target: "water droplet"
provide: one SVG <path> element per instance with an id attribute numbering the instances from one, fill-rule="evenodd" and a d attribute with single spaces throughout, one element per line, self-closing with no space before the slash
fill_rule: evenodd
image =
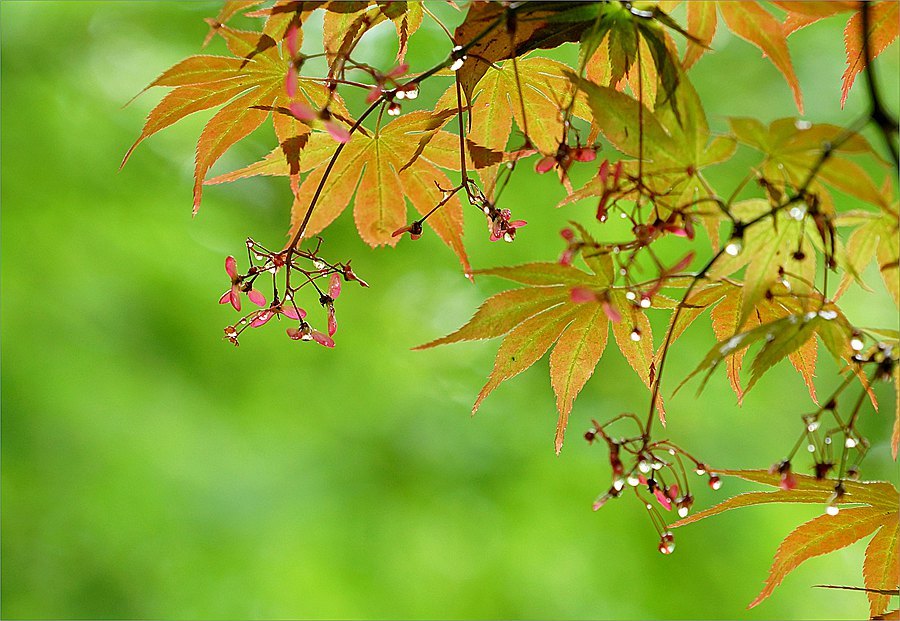
<path id="1" fill-rule="evenodd" d="M 812 453 L 815 452 L 815 448 L 816 448 L 814 444 L 809 444 L 807 447 L 808 452 Z"/>
<path id="2" fill-rule="evenodd" d="M 514 239 L 512 235 L 508 233 L 505 233 L 503 237 L 504 241 L 507 242 L 513 242 Z"/>
<path id="3" fill-rule="evenodd" d="M 645 474 L 650 472 L 651 468 L 650 464 L 646 461 L 642 460 L 638 462 L 638 468 L 641 472 Z"/>
<path id="4" fill-rule="evenodd" d="M 735 240 L 728 243 L 725 248 L 725 253 L 731 256 L 737 256 L 741 252 L 742 246 L 739 240 Z"/>
<path id="5" fill-rule="evenodd" d="M 625 219 L 628 217 L 626 213 L 622 212 L 621 214 L 620 212 L 620 218 Z"/>
<path id="6" fill-rule="evenodd" d="M 512 162 L 508 162 L 507 161 L 506 166 L 509 170 L 512 170 L 514 168 L 514 164 Z"/>
<path id="7" fill-rule="evenodd" d="M 646 298 L 642 298 L 640 302 L 640 306 L 645 309 L 650 307 L 651 305 L 651 301 L 650 299 L 645 297 Z"/>
<path id="8" fill-rule="evenodd" d="M 406 98 L 410 100 L 416 99 L 418 96 L 419 92 L 417 88 L 412 88 L 414 89 L 406 90 L 405 92 Z"/>
<path id="9" fill-rule="evenodd" d="M 676 456 L 676 452 L 675 450 L 670 448 L 668 451 L 670 455 L 674 456 L 675 454 Z"/>
<path id="10" fill-rule="evenodd" d="M 864 345 L 863 341 L 858 337 L 853 337 L 850 341 L 850 347 L 855 351 L 860 351 L 863 349 Z"/>
<path id="11" fill-rule="evenodd" d="M 616 478 L 613 482 L 613 486 L 615 490 L 619 491 L 623 489 L 625 482 L 624 480 L 620 478 Z"/>
<path id="12" fill-rule="evenodd" d="M 638 478 L 634 475 L 632 474 L 627 477 L 626 481 L 629 485 L 633 487 L 637 486 L 640 482 Z"/>
<path id="13" fill-rule="evenodd" d="M 635 328 L 631 331 L 630 337 L 632 341 L 637 342 L 641 340 L 641 333 L 639 329 Z"/>
<path id="14" fill-rule="evenodd" d="M 846 448 L 854 448 L 857 446 L 857 442 L 854 438 L 850 437 L 846 438 L 846 439 L 844 444 Z"/>
<path id="15" fill-rule="evenodd" d="M 813 421 L 809 423 L 808 422 L 807 429 L 809 432 L 814 432 L 818 429 L 819 425 L 819 421 Z"/>
<path id="16" fill-rule="evenodd" d="M 697 475 L 703 476 L 707 472 L 705 468 L 701 467 L 698 466 L 695 471 Z"/>
<path id="17" fill-rule="evenodd" d="M 818 316 L 826 320 L 832 320 L 838 317 L 838 313 L 833 310 L 822 310 L 818 312 Z"/>
<path id="18" fill-rule="evenodd" d="M 264 259 L 265 258 L 264 255 L 262 255 L 257 253 L 255 254 L 254 255 L 256 260 L 260 261 Z"/>
<path id="19" fill-rule="evenodd" d="M 625 275 L 627 275 L 627 269 L 625 268 L 620 268 L 619 273 L 624 276 Z"/>
<path id="20" fill-rule="evenodd" d="M 313 261 L 313 265 L 317 270 L 321 270 L 325 267 L 325 263 L 322 261 L 317 259 Z"/>
<path id="21" fill-rule="evenodd" d="M 659 470 L 665 465 L 664 462 L 660 461 L 655 461 L 651 464 L 651 468 L 654 470 Z"/>
<path id="22" fill-rule="evenodd" d="M 648 511 L 653 509 L 651 508 L 653 508 L 651 504 L 647 503 L 649 504 L 646 504 L 646 508 Z"/>
<path id="23" fill-rule="evenodd" d="M 625 295 L 626 299 L 627 299 L 632 301 L 636 299 L 636 294 L 631 291 L 627 291 Z"/>
<path id="24" fill-rule="evenodd" d="M 459 70 L 463 65 L 464 63 L 465 57 L 457 59 L 450 65 L 450 70 L 455 72 Z"/>
<path id="25" fill-rule="evenodd" d="M 796 129 L 803 131 L 811 128 L 812 124 L 810 121 L 798 119 L 795 122 Z"/>
<path id="26" fill-rule="evenodd" d="M 798 221 L 802 220 L 806 213 L 805 207 L 798 206 L 794 206 L 789 210 L 788 214 L 791 219 Z"/>
<path id="27" fill-rule="evenodd" d="M 689 507 L 683 506 L 678 508 L 678 513 L 679 517 L 684 518 L 688 515 L 689 511 Z"/>
<path id="28" fill-rule="evenodd" d="M 617 254 L 620 253 L 621 250 L 619 246 L 617 245 L 615 246 L 613 246 L 612 249 L 613 254 Z"/>
<path id="29" fill-rule="evenodd" d="M 832 442 L 832 441 L 831 437 L 827 437 L 824 439 L 824 443 L 827 444 L 831 444 Z"/>
<path id="30" fill-rule="evenodd" d="M 835 505 L 828 505 L 825 510 L 826 515 L 834 516 L 838 514 L 839 512 L 839 508 Z"/>
<path id="31" fill-rule="evenodd" d="M 721 487 L 722 483 L 720 479 L 717 478 L 710 481 L 710 487 L 714 490 L 719 490 Z"/>

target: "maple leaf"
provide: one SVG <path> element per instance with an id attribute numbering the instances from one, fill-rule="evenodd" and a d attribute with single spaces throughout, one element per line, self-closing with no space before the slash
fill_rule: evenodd
<path id="1" fill-rule="evenodd" d="M 845 289 L 851 280 L 853 274 L 862 274 L 865 268 L 873 259 L 877 259 L 877 263 L 886 288 L 891 295 L 896 305 L 900 308 L 900 277 L 897 272 L 900 267 L 900 244 L 898 238 L 900 203 L 889 205 L 883 203 L 879 213 L 858 210 L 839 214 L 834 222 L 838 226 L 855 223 L 856 227 L 849 237 L 846 246 L 845 254 L 851 273 L 845 275 L 838 290 L 838 295 Z"/>
<path id="2" fill-rule="evenodd" d="M 464 46 L 468 57 L 457 72 L 458 78 L 467 103 L 471 102 L 475 87 L 493 63 L 519 56 L 536 49 L 550 49 L 567 42 L 579 41 L 583 33 L 597 21 L 598 11 L 603 11 L 605 3 L 595 5 L 579 2 L 526 2 L 509 9 L 500 3 L 486 2 L 472 2 L 469 7 L 465 19 L 454 31 L 454 41 L 460 46 Z"/>
<path id="3" fill-rule="evenodd" d="M 210 28 L 203 42 L 203 47 L 206 47 L 215 36 L 216 30 L 238 14 L 262 3 L 265 0 L 226 0 L 215 19 L 208 21 Z"/>
<path id="4" fill-rule="evenodd" d="M 713 507 L 673 523 L 672 528 L 680 527 L 735 508 L 773 503 L 788 503 L 823 504 L 829 501 L 838 507 L 849 504 L 863 506 L 842 507 L 836 515 L 821 515 L 799 526 L 788 535 L 778 548 L 763 589 L 748 607 L 752 608 L 766 599 L 787 575 L 808 559 L 841 549 L 869 535 L 876 533 L 867 548 L 863 570 L 866 589 L 883 590 L 896 588 L 900 574 L 900 566 L 897 562 L 898 536 L 898 520 L 900 516 L 900 495 L 890 483 L 843 481 L 844 494 L 840 497 L 833 497 L 835 482 L 795 473 L 797 484 L 795 489 L 744 493 L 731 498 Z M 780 487 L 780 475 L 761 470 L 724 470 L 717 472 L 776 487 Z M 887 605 L 887 596 L 869 593 L 872 615 L 880 614 Z"/>
<path id="5" fill-rule="evenodd" d="M 329 77 L 343 77 L 344 63 L 353 49 L 357 46 L 363 35 L 375 26 L 388 19 L 394 23 L 399 41 L 397 62 L 403 64 L 407 49 L 409 37 L 418 29 L 422 22 L 424 13 L 420 2 L 408 2 L 400 0 L 386 0 L 377 2 L 363 1 L 329 2 L 324 18 L 323 30 L 326 58 L 330 66 Z"/>
<path id="6" fill-rule="evenodd" d="M 455 111 L 445 110 L 438 113 L 419 111 L 406 114 L 385 125 L 374 135 L 364 131 L 354 133 L 331 169 L 308 224 L 305 238 L 320 232 L 342 213 L 354 198 L 354 216 L 360 236 L 372 246 L 396 244 L 400 239 L 391 235 L 406 222 L 406 200 L 423 216 L 442 200 L 444 193 L 437 187 L 448 189 L 453 185 L 439 167 L 458 168 L 458 151 L 453 158 L 444 153 L 451 147 L 432 148 L 431 141 L 443 133 L 443 143 L 458 144 L 458 138 L 440 130 Z M 308 174 L 297 190 L 292 209 L 291 235 L 296 233 L 335 149 L 335 142 L 326 134 L 314 131 L 300 152 L 295 166 L 288 163 L 278 147 L 258 162 L 208 180 L 207 184 L 224 183 L 258 175 L 286 176 L 295 171 Z M 458 256 L 466 275 L 472 271 L 462 241 L 463 227 L 462 203 L 455 195 L 426 220 L 442 240 Z"/>
<path id="7" fill-rule="evenodd" d="M 869 28 L 867 35 L 869 42 L 869 52 L 873 59 L 879 55 L 889 44 L 896 40 L 900 31 L 900 6 L 896 1 L 870 2 Z M 865 52 L 863 43 L 862 22 L 861 12 L 857 11 L 849 20 L 845 29 L 844 36 L 847 59 L 847 67 L 842 77 L 843 81 L 842 88 L 841 105 L 843 108 L 847 97 L 856 77 L 866 66 L 869 60 L 865 58 Z"/>
<path id="8" fill-rule="evenodd" d="M 436 184 L 448 189 L 451 185 L 447 177 L 434 166 L 424 162 L 416 162 L 425 144 L 449 118 L 452 110 L 434 114 L 424 110 L 407 114 L 390 122 L 373 135 L 354 134 L 335 163 L 325 183 L 305 234 L 307 238 L 324 229 L 347 207 L 355 192 L 354 217 L 360 235 L 370 246 L 395 245 L 400 240 L 391 234 L 406 223 L 406 196 L 420 213 L 427 213 L 441 199 L 430 189 Z M 459 200 L 454 198 L 441 208 L 444 212 L 430 222 L 441 237 L 459 256 L 466 272 L 471 272 L 462 244 L 462 209 Z M 295 234 L 316 192 L 325 169 L 319 167 L 308 176 L 300 187 L 292 211 L 291 235 Z"/>
<path id="9" fill-rule="evenodd" d="M 554 154 L 564 134 L 563 111 L 575 91 L 566 76 L 567 66 L 554 60 L 538 57 L 517 59 L 515 66 L 511 60 L 489 67 L 472 91 L 470 113 L 473 125 L 467 136 L 469 150 L 477 169 L 497 162 L 477 158 L 472 148 L 485 147 L 500 156 L 505 151 L 513 131 L 513 122 L 524 134 L 527 127 L 527 138 L 541 153 Z M 435 109 L 456 108 L 456 89 L 454 84 L 437 102 Z M 591 115 L 583 99 L 577 99 L 572 109 L 575 116 L 585 119 Z"/>
<path id="10" fill-rule="evenodd" d="M 762 343 L 751 364 L 751 378 L 746 390 L 750 390 L 763 374 L 783 358 L 799 353 L 800 357 L 792 361 L 804 377 L 815 401 L 815 392 L 811 377 L 815 362 L 815 342 L 808 344 L 817 335 L 836 360 L 849 359 L 852 354 L 849 343 L 853 330 L 849 323 L 837 307 L 830 303 L 821 303 L 821 309 L 802 312 L 793 312 L 787 307 L 778 307 L 772 304 L 760 307 L 759 324 L 745 331 L 737 333 L 719 342 L 711 349 L 697 368 L 683 381 L 682 385 L 699 372 L 706 371 L 700 390 L 714 371 L 723 361 L 757 343 Z M 739 397 L 743 396 L 737 378 L 741 365 L 739 359 L 729 371 L 730 379 Z M 730 307 L 722 306 L 726 315 Z M 717 319 L 714 314 L 714 326 Z"/>
<path id="11" fill-rule="evenodd" d="M 593 114 L 593 121 L 601 133 L 623 154 L 636 158 L 643 157 L 640 167 L 644 185 L 658 196 L 654 202 L 659 218 L 666 219 L 674 210 L 685 210 L 698 214 L 713 244 L 717 246 L 719 225 L 724 216 L 720 211 L 709 207 L 716 199 L 703 175 L 703 169 L 728 160 L 735 151 L 736 143 L 731 137 L 711 136 L 705 112 L 695 90 L 685 74 L 681 73 L 672 95 L 664 102 L 658 101 L 655 110 L 642 106 L 634 99 L 612 88 L 581 80 L 570 72 L 568 77 L 584 91 Z M 603 195 L 606 190 L 605 180 L 599 175 L 561 201 L 559 206 L 590 197 Z M 626 162 L 625 169 L 631 176 L 637 176 L 639 169 L 637 162 Z"/>
<path id="12" fill-rule="evenodd" d="M 717 27 L 716 6 L 720 10 L 727 26 L 736 35 L 760 49 L 782 74 L 791 89 L 798 111 L 803 115 L 803 105 L 799 82 L 793 68 L 786 40 L 786 35 L 777 19 L 757 2 L 745 1 L 718 1 L 692 0 L 687 3 L 687 30 L 695 41 L 689 41 L 683 62 L 685 70 L 693 65 L 706 51 L 714 36 Z"/>
<path id="13" fill-rule="evenodd" d="M 767 127 L 757 120 L 748 118 L 733 118 L 729 121 L 736 140 L 766 154 L 760 171 L 763 177 L 783 190 L 787 187 L 802 188 L 814 166 L 818 163 L 826 146 L 829 150 L 829 156 L 818 168 L 814 179 L 808 186 L 808 190 L 826 201 L 827 206 L 833 211 L 833 201 L 821 183 L 874 205 L 881 205 L 884 199 L 882 193 L 865 170 L 844 155 L 874 155 L 874 151 L 865 138 L 855 133 L 848 133 L 846 129 L 828 124 L 811 124 L 790 118 L 775 120 Z"/>
<path id="14" fill-rule="evenodd" d="M 451 334 L 415 348 L 420 350 L 446 344 L 505 336 L 498 351 L 492 372 L 473 406 L 473 413 L 477 411 L 483 400 L 503 382 L 529 368 L 553 347 L 550 358 L 551 383 L 556 395 L 559 416 L 555 441 L 557 453 L 561 449 L 568 418 L 575 399 L 593 373 L 606 347 L 610 323 L 619 350 L 649 388 L 653 378 L 653 340 L 649 321 L 641 308 L 625 297 L 625 291 L 612 288 L 612 262 L 609 255 L 591 260 L 592 275 L 574 267 L 555 263 L 537 263 L 480 270 L 474 273 L 497 276 L 528 286 L 498 294 L 488 299 L 468 322 Z M 588 296 L 586 301 L 573 301 L 573 291 Z M 664 411 L 660 398 L 657 403 L 662 418 Z"/>
<path id="15" fill-rule="evenodd" d="M 655 106 L 657 98 L 664 103 L 672 96 L 681 76 L 675 45 L 666 28 L 682 34 L 693 45 L 701 42 L 675 22 L 660 5 L 637 8 L 610 2 L 599 14 L 599 18 L 595 26 L 586 31 L 581 47 L 581 61 L 585 66 L 588 79 L 603 86 L 612 86 L 621 91 L 628 85 L 633 95 L 652 110 Z"/>
<path id="16" fill-rule="evenodd" d="M 306 232 L 306 238 L 314 235 L 330 224 L 347 206 L 355 193 L 354 217 L 361 237 L 372 246 L 397 244 L 398 238 L 391 233 L 406 223 L 406 206 L 402 197 L 406 196 L 400 174 L 414 164 L 424 146 L 437 130 L 447 122 L 453 111 L 446 111 L 436 114 L 426 111 L 418 111 L 401 116 L 385 125 L 373 135 L 354 134 L 335 163 L 324 186 Z M 313 171 L 301 185 L 293 207 L 291 235 L 295 234 L 325 171 L 323 166 Z M 444 187 L 450 186 L 445 176 L 434 168 L 423 167 L 424 176 L 420 182 L 432 185 L 436 182 Z M 411 196 L 423 197 L 418 182 Z M 418 205 L 419 210 L 432 208 L 434 204 Z"/>
<path id="17" fill-rule="evenodd" d="M 236 30 L 220 24 L 215 27 L 216 33 L 222 36 L 234 57 L 214 56 L 193 56 L 177 64 L 165 72 L 147 87 L 162 86 L 174 87 L 150 113 L 141 134 L 126 154 L 123 165 L 141 142 L 162 129 L 197 111 L 224 105 L 205 126 L 198 141 L 194 179 L 194 213 L 199 209 L 204 179 L 208 170 L 232 145 L 248 135 L 263 123 L 273 108 L 287 109 L 292 102 L 300 101 L 320 109 L 330 101 L 330 107 L 335 113 L 346 116 L 346 111 L 340 99 L 325 87 L 310 79 L 299 78 L 297 95 L 292 98 L 286 94 L 285 81 L 290 63 L 273 39 L 264 33 Z M 280 143 L 309 132 L 308 126 L 298 122 L 275 124 Z"/>
<path id="18" fill-rule="evenodd" d="M 697 43 L 689 41 L 686 48 L 682 63 L 685 70 L 689 69 L 710 47 L 717 27 L 717 17 L 716 4 L 711 1 L 691 1 L 686 4 L 687 22 L 687 29 L 697 39 Z"/>

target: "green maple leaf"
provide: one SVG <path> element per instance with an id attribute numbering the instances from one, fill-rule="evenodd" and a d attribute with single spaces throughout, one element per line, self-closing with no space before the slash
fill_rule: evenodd
<path id="1" fill-rule="evenodd" d="M 734 334 L 716 344 L 707 354 L 695 370 L 684 380 L 683 384 L 702 371 L 707 372 L 701 384 L 701 390 L 712 373 L 722 362 L 756 344 L 762 345 L 755 355 L 751 365 L 751 378 L 746 390 L 750 390 L 762 376 L 766 372 L 782 359 L 801 351 L 800 362 L 794 363 L 810 385 L 812 371 L 802 356 L 812 356 L 812 364 L 814 369 L 815 355 L 803 351 L 814 336 L 818 336 L 836 360 L 849 359 L 852 353 L 848 344 L 854 330 L 839 309 L 831 303 L 820 303 L 818 309 L 799 312 L 787 312 L 787 308 L 770 307 L 765 309 L 770 315 L 760 315 L 760 324 L 745 331 Z M 740 371 L 740 363 L 729 369 L 729 375 Z M 815 399 L 814 387 L 810 386 L 811 394 Z"/>
<path id="2" fill-rule="evenodd" d="M 606 347 L 610 325 L 619 350 L 649 388 L 652 382 L 653 344 L 651 327 L 643 310 L 625 297 L 625 291 L 612 287 L 612 262 L 608 255 L 591 259 L 592 274 L 573 267 L 554 263 L 534 263 L 518 266 L 478 270 L 476 274 L 495 275 L 527 286 L 498 294 L 488 299 L 468 322 L 455 332 L 416 348 L 423 349 L 456 342 L 504 337 L 496 357 L 493 370 L 474 404 L 473 413 L 479 408 L 483 400 L 502 383 L 529 368 L 553 347 L 550 358 L 551 382 L 556 396 L 559 415 L 555 443 L 557 452 L 561 449 L 568 418 L 576 397 L 593 373 Z M 587 302 L 573 302 L 573 289 L 591 292 Z M 657 403 L 662 417 L 664 412 L 660 398 Z"/>

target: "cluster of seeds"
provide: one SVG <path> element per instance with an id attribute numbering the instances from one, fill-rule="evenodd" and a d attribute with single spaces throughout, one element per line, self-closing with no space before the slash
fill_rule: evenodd
<path id="1" fill-rule="evenodd" d="M 706 477 L 708 486 L 715 491 L 721 487 L 721 479 L 704 464 L 668 440 L 649 442 L 640 420 L 633 413 L 624 413 L 603 424 L 593 421 L 593 425 L 585 434 L 585 439 L 591 444 L 603 442 L 607 447 L 611 469 L 611 487 L 594 501 L 593 509 L 598 510 L 612 499 L 620 497 L 630 489 L 634 495 L 645 507 L 652 523 L 660 538 L 658 548 L 662 554 L 671 554 L 675 548 L 674 536 L 668 529 L 667 522 L 658 507 L 666 511 L 675 511 L 681 519 L 688 515 L 694 503 L 694 497 L 691 492 L 689 470 L 693 470 L 697 475 Z M 606 431 L 610 425 L 621 420 L 634 420 L 642 433 L 631 437 L 614 437 Z"/>
<path id="2" fill-rule="evenodd" d="M 290 320 L 297 323 L 286 329 L 287 334 L 292 340 L 313 341 L 327 347 L 334 347 L 335 343 L 333 337 L 337 330 L 337 321 L 335 315 L 335 302 L 341 292 L 342 282 L 354 281 L 367 288 L 368 284 L 355 274 L 349 263 L 330 263 L 318 256 L 319 247 L 312 251 L 305 251 L 291 248 L 277 252 L 271 251 L 252 239 L 247 238 L 247 245 L 249 268 L 246 273 L 240 273 L 237 268 L 237 262 L 232 255 L 225 259 L 225 270 L 231 281 L 231 286 L 219 299 L 220 304 L 229 304 L 240 313 L 242 306 L 242 295 L 246 295 L 250 302 L 259 307 L 224 329 L 225 338 L 234 345 L 239 345 L 239 337 L 246 329 L 261 327 L 274 318 Z M 304 287 L 314 289 L 320 305 L 325 309 L 327 317 L 327 331 L 316 330 L 306 319 L 307 313 L 297 302 L 298 295 Z M 272 292 L 271 302 L 267 302 L 265 295 L 256 288 L 257 280 L 271 280 Z M 319 285 L 326 280 L 328 285 Z"/>

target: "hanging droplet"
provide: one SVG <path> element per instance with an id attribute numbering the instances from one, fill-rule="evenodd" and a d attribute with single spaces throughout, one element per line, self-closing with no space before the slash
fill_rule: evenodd
<path id="1" fill-rule="evenodd" d="M 793 206 L 788 212 L 789 217 L 794 220 L 798 221 L 802 220 L 806 213 L 805 207 L 797 206 Z"/>
<path id="2" fill-rule="evenodd" d="M 640 302 L 640 306 L 645 309 L 650 307 L 651 306 L 651 302 L 650 298 L 644 297 L 643 297 Z"/>
<path id="3" fill-rule="evenodd" d="M 864 344 L 860 337 L 853 336 L 850 341 L 850 347 L 855 351 L 860 351 L 864 348 Z"/>
<path id="4" fill-rule="evenodd" d="M 632 301 L 636 299 L 636 294 L 632 291 L 628 291 L 625 295 L 626 299 Z"/>
<path id="5" fill-rule="evenodd" d="M 808 452 L 812 453 L 815 452 L 815 448 L 816 448 L 814 444 L 808 444 L 807 448 Z"/>
<path id="6" fill-rule="evenodd" d="M 854 448 L 857 446 L 857 442 L 854 438 L 850 437 L 847 437 L 844 444 L 846 448 Z"/>
<path id="7" fill-rule="evenodd" d="M 731 256 L 736 256 L 740 253 L 742 249 L 742 243 L 738 240 L 733 240 L 726 245 L 725 249 L 725 253 Z"/>
<path id="8" fill-rule="evenodd" d="M 826 515 L 834 516 L 838 514 L 839 510 L 838 506 L 834 505 L 828 505 L 825 510 Z"/>
<path id="9" fill-rule="evenodd" d="M 630 337 L 632 341 L 636 342 L 640 341 L 642 337 L 641 332 L 636 326 L 631 332 Z"/>

